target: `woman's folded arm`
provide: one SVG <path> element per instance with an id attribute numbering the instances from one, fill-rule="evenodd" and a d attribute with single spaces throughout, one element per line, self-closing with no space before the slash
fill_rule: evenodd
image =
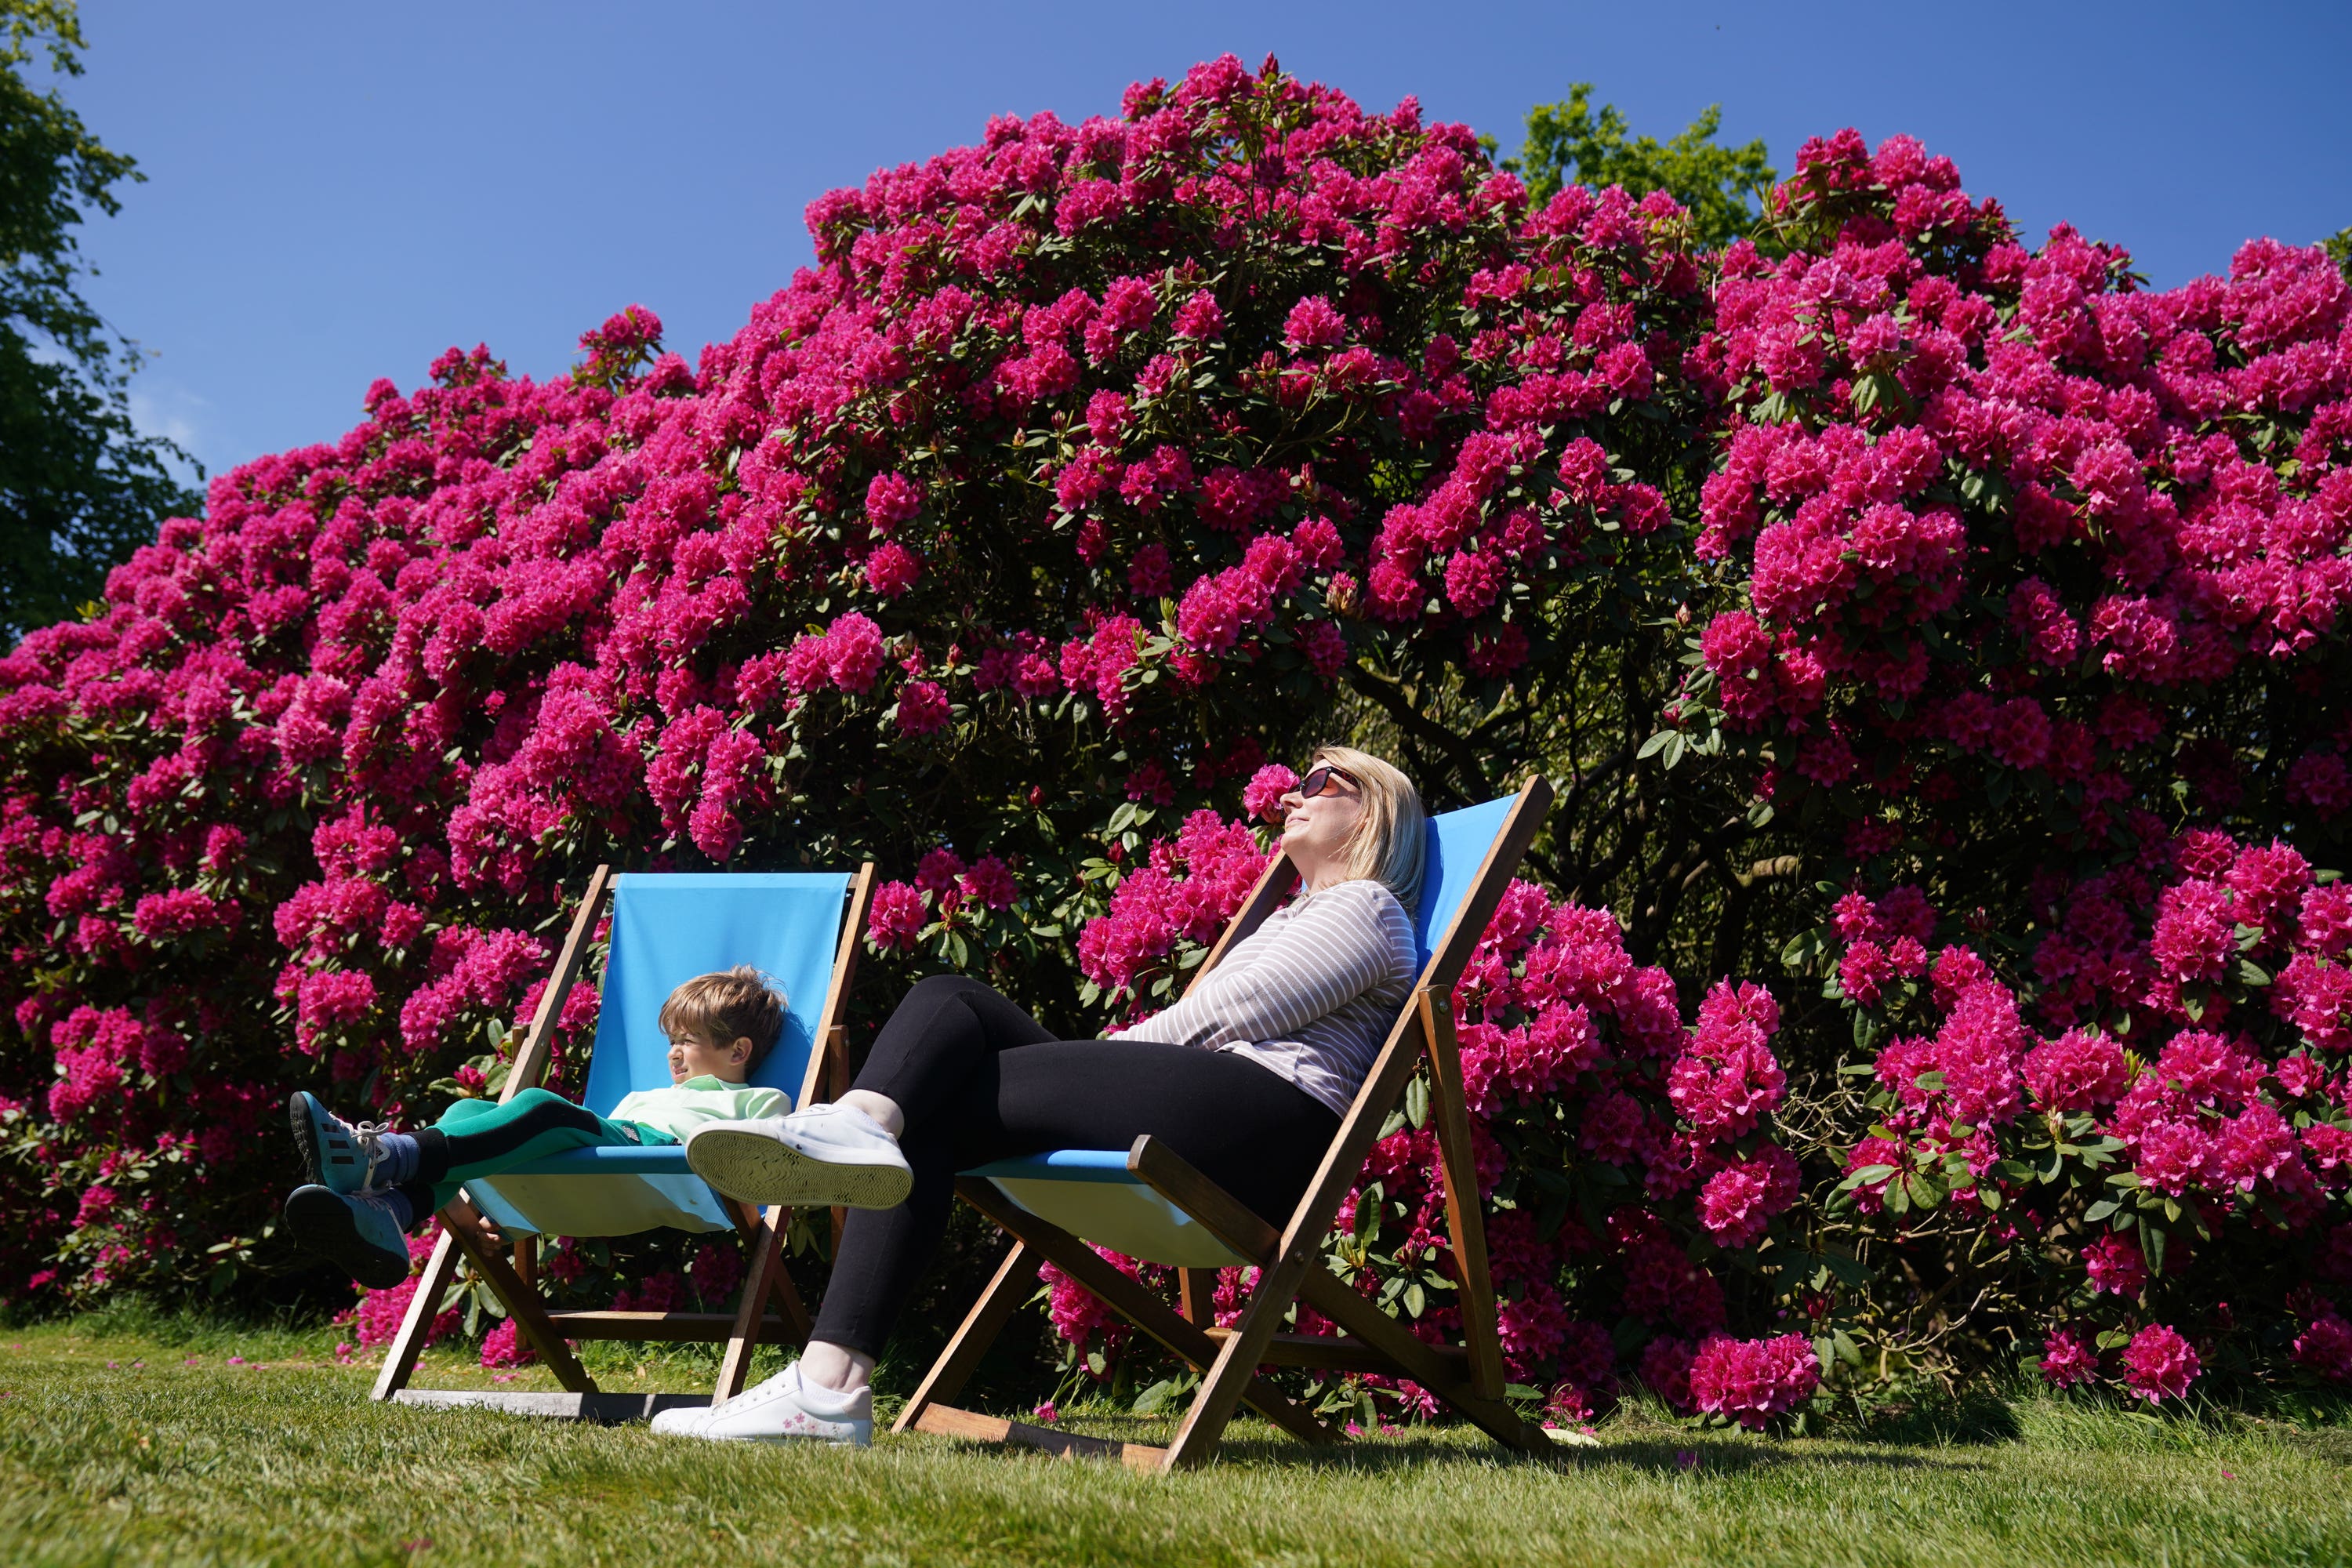
<path id="1" fill-rule="evenodd" d="M 1235 949 L 1223 963 L 1171 1007 L 1124 1033 L 1127 1037 L 1214 1047 L 1234 1042 L 1285 1039 L 1369 992 L 1410 982 L 1411 941 L 1409 919 L 1386 888 L 1369 880 L 1343 883 L 1307 899 Z"/>

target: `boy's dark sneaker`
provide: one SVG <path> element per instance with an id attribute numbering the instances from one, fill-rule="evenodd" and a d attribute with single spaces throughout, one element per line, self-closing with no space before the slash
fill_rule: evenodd
<path id="1" fill-rule="evenodd" d="M 288 1103 L 289 1121 L 302 1161 L 307 1183 L 341 1194 L 357 1193 L 370 1184 L 377 1155 L 373 1128 L 355 1128 L 335 1116 L 313 1095 L 304 1090 L 292 1093 Z"/>
<path id="2" fill-rule="evenodd" d="M 409 1205 L 397 1193 L 340 1194 L 320 1184 L 300 1186 L 290 1195 L 283 1214 L 294 1241 L 333 1262 L 362 1285 L 375 1290 L 394 1288 L 409 1276 L 411 1263 L 404 1223 Z"/>

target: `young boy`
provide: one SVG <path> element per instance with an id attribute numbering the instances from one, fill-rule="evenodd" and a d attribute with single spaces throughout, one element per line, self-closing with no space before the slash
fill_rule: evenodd
<path id="1" fill-rule="evenodd" d="M 379 1125 L 344 1123 L 307 1091 L 292 1094 L 288 1110 L 307 1177 L 286 1204 L 285 1216 L 291 1237 L 373 1289 L 397 1286 L 410 1271 L 405 1235 L 438 1209 L 467 1181 L 487 1178 L 561 1151 L 578 1147 L 673 1145 L 707 1122 L 778 1116 L 793 1108 L 789 1095 L 744 1081 L 782 1032 L 785 1000 L 759 970 L 741 966 L 689 979 L 671 993 L 657 1018 L 669 1042 L 670 1087 L 631 1093 L 605 1119 L 542 1088 L 527 1088 L 502 1103 L 471 1099 L 450 1105 L 433 1127 L 404 1134 Z"/>

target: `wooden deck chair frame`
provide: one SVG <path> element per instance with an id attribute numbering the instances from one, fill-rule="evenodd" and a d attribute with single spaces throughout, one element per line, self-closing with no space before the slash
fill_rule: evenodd
<path id="1" fill-rule="evenodd" d="M 1015 1243 L 892 1427 L 1117 1458 L 1133 1468 L 1165 1470 L 1199 1467 L 1213 1457 L 1236 1407 L 1245 1403 L 1286 1431 L 1313 1444 L 1338 1442 L 1342 1436 L 1259 1374 L 1260 1368 L 1297 1366 L 1407 1377 L 1507 1447 L 1546 1452 L 1552 1445 L 1505 1402 L 1502 1355 L 1452 1007 L 1453 990 L 1552 801 L 1551 786 L 1538 774 L 1519 790 L 1448 928 L 1432 942 L 1431 956 L 1299 1204 L 1279 1232 L 1151 1136 L 1139 1137 L 1128 1155 L 1127 1170 L 1236 1255 L 1257 1263 L 1261 1276 L 1234 1325 L 1214 1325 L 1214 1269 L 1181 1270 L 1180 1312 L 1107 1263 L 1084 1241 L 1009 1201 L 989 1180 L 961 1177 L 957 1192 L 1013 1237 Z M 950 1406 L 1011 1314 L 1033 1294 L 1039 1260 L 1049 1261 L 1153 1340 L 1202 1372 L 1202 1381 L 1168 1448 L 1086 1437 Z M 1328 1270 L 1320 1248 L 1336 1215 L 1424 1052 L 1431 1063 L 1431 1105 L 1440 1152 L 1465 1339 L 1459 1347 L 1431 1346 Z M 1193 984 L 1271 914 L 1297 880 L 1288 858 L 1277 856 L 1195 974 Z M 1283 1333 L 1280 1326 L 1295 1302 L 1311 1307 L 1343 1331 L 1340 1338 Z"/>
<path id="2" fill-rule="evenodd" d="M 374 1400 L 415 1404 L 494 1405 L 531 1413 L 613 1420 L 647 1416 L 661 1407 L 698 1402 L 698 1396 L 616 1394 L 599 1390 L 566 1341 L 603 1339 L 681 1342 L 725 1342 L 727 1347 L 709 1405 L 722 1405 L 744 1387 L 753 1350 L 761 1342 L 806 1344 L 811 1321 L 783 1265 L 782 1241 L 791 1210 L 721 1200 L 751 1252 L 735 1312 L 553 1310 L 540 1292 L 531 1259 L 536 1237 L 501 1248 L 482 1215 L 460 1194 L 440 1211 L 443 1227 L 372 1392 Z M 407 1387 L 462 1255 L 515 1319 L 519 1331 L 567 1392 L 561 1394 L 499 1394 Z M 844 1016 L 874 882 L 874 864 L 866 861 L 849 880 L 842 928 L 810 1058 L 795 1105 L 833 1098 L 849 1079 Z M 541 1081 L 548 1067 L 552 1032 L 612 891 L 613 869 L 601 864 L 593 872 L 500 1095 L 501 1103 Z"/>

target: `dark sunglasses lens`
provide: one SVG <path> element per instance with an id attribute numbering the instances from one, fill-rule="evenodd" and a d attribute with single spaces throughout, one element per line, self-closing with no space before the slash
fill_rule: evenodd
<path id="1" fill-rule="evenodd" d="M 1301 799 L 1312 798 L 1322 793 L 1328 785 L 1333 771 L 1328 765 L 1322 765 L 1310 770 L 1301 782 L 1298 787 Z"/>

